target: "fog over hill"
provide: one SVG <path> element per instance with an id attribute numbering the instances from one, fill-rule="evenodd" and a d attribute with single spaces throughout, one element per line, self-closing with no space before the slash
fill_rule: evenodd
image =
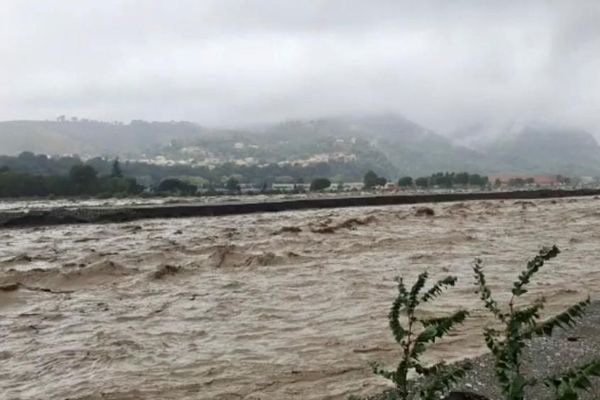
<path id="1" fill-rule="evenodd" d="M 223 163 L 228 162 L 256 163 L 321 161 L 336 160 L 357 162 L 365 168 L 373 168 L 388 176 L 426 174 L 438 171 L 468 171 L 492 174 L 531 174 L 600 175 L 600 148 L 595 138 L 589 133 L 581 130 L 556 128 L 537 124 L 525 125 L 488 138 L 487 142 L 465 145 L 465 139 L 471 134 L 477 136 L 475 128 L 463 135 L 443 136 L 404 117 L 390 113 L 364 116 L 340 116 L 303 121 L 299 120 L 266 125 L 260 128 L 232 129 L 209 128 L 190 122 L 150 122 L 135 120 L 127 124 L 63 118 L 57 121 L 16 121 L 0 122 L 0 149 L 2 154 L 17 154 L 23 151 L 48 154 L 78 154 L 84 157 L 107 156 L 135 160 L 161 158 L 183 162 Z"/>
<path id="2" fill-rule="evenodd" d="M 212 126 L 232 126 L 295 119 L 326 118 L 331 115 L 356 115 L 386 111 L 401 113 L 442 134 L 484 121 L 543 120 L 558 126 L 576 126 L 599 132 L 600 80 L 596 72 L 600 63 L 600 4 L 596 1 L 558 2 L 544 1 L 464 2 L 384 0 L 365 1 L 354 0 L 304 1 L 257 0 L 245 2 L 230 0 L 180 0 L 175 4 L 116 0 L 46 1 L 6 1 L 0 12 L 0 32 L 4 39 L 0 45 L 0 120 L 41 119 L 66 113 L 101 120 L 189 120 Z"/>
<path id="3" fill-rule="evenodd" d="M 165 143 L 174 138 L 181 138 L 192 137 L 202 134 L 202 128 L 194 124 L 186 122 L 148 122 L 137 120 L 132 121 L 128 124 L 76 119 L 68 120 L 62 119 L 55 121 L 14 121 L 0 122 L 0 153 L 10 155 L 25 151 L 49 154 L 61 154 L 70 153 L 86 155 L 123 154 L 136 153 Z"/>
<path id="4" fill-rule="evenodd" d="M 84 156 L 105 155 L 151 159 L 160 156 L 179 161 L 202 159 L 202 163 L 328 159 L 322 154 L 351 154 L 357 157 L 361 168 L 371 164 L 390 174 L 417 174 L 443 170 L 463 170 L 493 173 L 530 173 L 599 174 L 597 146 L 588 132 L 600 139 L 600 82 L 597 71 L 600 66 L 600 2 L 594 1 L 465 2 L 382 0 L 281 1 L 181 0 L 175 4 L 117 0 L 45 1 L 9 1 L 0 11 L 0 55 L 0 120 L 30 120 L 0 123 L 0 153 L 14 154 L 24 150 L 46 153 L 79 153 Z M 74 115 L 104 121 L 140 119 L 132 123 L 112 124 L 90 121 L 38 121 L 63 114 Z M 361 138 L 360 143 L 347 143 L 351 137 Z"/>

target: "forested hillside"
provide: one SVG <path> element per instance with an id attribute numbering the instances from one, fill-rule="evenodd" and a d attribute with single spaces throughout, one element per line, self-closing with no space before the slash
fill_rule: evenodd
<path id="1" fill-rule="evenodd" d="M 293 170 L 308 169 L 318 170 L 317 174 L 348 180 L 358 179 L 367 170 L 371 169 L 383 176 L 424 175 L 440 171 L 467 171 L 491 174 L 551 174 L 600 176 L 600 148 L 592 135 L 584 131 L 525 127 L 517 132 L 500 133 L 484 146 L 468 148 L 400 116 L 394 115 L 379 115 L 366 117 L 340 117 L 306 121 L 291 121 L 267 126 L 260 129 L 223 129 L 207 128 L 188 122 L 156 122 L 134 121 L 126 124 L 62 118 L 56 121 L 13 121 L 0 123 L 0 154 L 17 155 L 24 151 L 60 156 L 75 155 L 87 159 L 103 156 L 109 158 L 118 157 L 132 165 L 143 164 L 166 166 L 196 174 L 199 168 L 212 169 L 225 167 L 254 177 L 257 168 L 279 168 L 281 173 L 294 176 Z M 145 171 L 139 176 L 148 176 L 153 179 L 154 172 Z"/>

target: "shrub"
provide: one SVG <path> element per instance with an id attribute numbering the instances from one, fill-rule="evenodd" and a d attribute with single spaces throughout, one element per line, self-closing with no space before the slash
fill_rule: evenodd
<path id="1" fill-rule="evenodd" d="M 455 285 L 457 278 L 450 276 L 438 281 L 428 290 L 421 294 L 428 278 L 428 273 L 421 273 L 411 289 L 407 290 L 401 278 L 397 279 L 398 285 L 398 294 L 393 302 L 391 309 L 388 315 L 390 329 L 401 350 L 401 358 L 395 370 L 385 370 L 376 363 L 372 364 L 373 372 L 390 380 L 395 384 L 395 391 L 388 393 L 388 399 L 414 399 L 429 400 L 438 399 L 440 395 L 448 391 L 450 385 L 463 377 L 468 364 L 461 366 L 451 366 L 441 362 L 431 366 L 424 366 L 419 360 L 421 356 L 427 349 L 428 345 L 450 332 L 457 324 L 461 324 L 468 315 L 467 311 L 458 311 L 447 317 L 425 319 L 417 316 L 417 306 L 432 300 L 441 294 L 447 288 Z M 409 383 L 408 376 L 409 371 L 414 370 L 422 379 Z M 400 322 L 401 313 L 406 317 L 406 323 L 404 327 Z"/>
<path id="2" fill-rule="evenodd" d="M 526 287 L 534 275 L 544 266 L 546 261 L 556 257 L 560 252 L 557 246 L 541 249 L 538 255 L 528 262 L 526 269 L 522 272 L 512 286 L 512 296 L 508 304 L 508 310 L 502 310 L 494 299 L 485 279 L 481 260 L 477 259 L 473 268 L 481 299 L 484 303 L 487 310 L 504 326 L 502 330 L 487 327 L 484 332 L 484 339 L 495 360 L 495 373 L 505 400 L 524 400 L 526 388 L 540 384 L 537 380 L 526 377 L 521 368 L 522 351 L 526 346 L 525 341 L 535 336 L 550 336 L 556 328 L 572 327 L 584 313 L 585 307 L 590 304 L 589 298 L 570 307 L 565 311 L 545 321 L 540 321 L 540 313 L 544 305 L 544 299 L 540 298 L 530 305 L 523 307 L 517 306 L 516 301 L 527 292 Z M 568 371 L 559 376 L 542 379 L 543 384 L 553 390 L 557 400 L 578 400 L 577 391 L 590 388 L 589 377 L 600 376 L 600 359 Z"/>
<path id="3" fill-rule="evenodd" d="M 326 189 L 330 187 L 331 186 L 331 182 L 329 179 L 325 178 L 316 178 L 311 182 L 310 189 L 312 191 L 318 191 Z"/>
<path id="4" fill-rule="evenodd" d="M 369 170 L 364 176 L 363 180 L 364 188 L 364 189 L 368 190 L 373 188 L 385 186 L 387 182 L 387 180 L 385 177 L 381 177 L 371 170 Z"/>
<path id="5" fill-rule="evenodd" d="M 415 180 L 415 185 L 420 188 L 427 188 L 429 185 L 429 179 L 425 177 L 420 177 Z"/>
<path id="6" fill-rule="evenodd" d="M 226 183 L 226 187 L 229 192 L 232 193 L 236 193 L 240 192 L 240 184 L 238 180 L 234 177 L 230 177 L 227 181 Z"/>
<path id="7" fill-rule="evenodd" d="M 364 175 L 363 181 L 364 187 L 364 189 L 368 190 L 373 188 L 373 187 L 377 186 L 377 181 L 378 177 L 376 173 L 374 171 L 370 170 Z"/>
<path id="8" fill-rule="evenodd" d="M 113 197 L 113 193 L 106 192 L 102 192 L 98 194 L 97 193 L 96 198 L 101 199 L 109 199 Z"/>
<path id="9" fill-rule="evenodd" d="M 165 193 L 176 193 L 184 195 L 194 194 L 197 190 L 196 186 L 176 178 L 168 178 L 163 180 L 162 180 L 158 186 L 157 191 Z"/>
<path id="10" fill-rule="evenodd" d="M 409 176 L 405 176 L 405 177 L 400 178 L 398 182 L 398 186 L 403 187 L 409 187 L 413 185 L 413 178 Z"/>
<path id="11" fill-rule="evenodd" d="M 75 165 L 70 169 L 69 173 L 69 177 L 73 184 L 74 184 L 78 187 L 80 191 L 93 191 L 95 185 L 96 185 L 98 177 L 97 178 L 98 173 L 93 167 L 89 165 L 82 164 L 80 165 Z"/>

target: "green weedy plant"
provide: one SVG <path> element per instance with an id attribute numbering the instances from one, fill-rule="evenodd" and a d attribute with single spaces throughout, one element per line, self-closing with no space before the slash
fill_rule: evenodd
<path id="1" fill-rule="evenodd" d="M 395 389 L 387 394 L 387 400 L 407 399 L 432 400 L 447 392 L 450 386 L 464 376 L 468 363 L 461 366 L 451 366 L 441 362 L 430 367 L 425 366 L 419 361 L 420 357 L 426 350 L 428 345 L 443 337 L 457 325 L 462 323 L 468 315 L 467 311 L 458 311 L 447 317 L 424 319 L 417 315 L 417 306 L 432 300 L 441 294 L 447 288 L 455 285 L 457 278 L 450 276 L 438 281 L 429 289 L 421 294 L 428 277 L 428 273 L 421 273 L 411 289 L 407 290 L 401 278 L 397 278 L 398 286 L 398 294 L 393 303 L 388 316 L 390 328 L 396 341 L 401 346 L 401 358 L 395 370 L 382 369 L 378 363 L 372 363 L 373 372 L 390 380 L 395 384 Z M 409 371 L 414 370 L 422 379 L 410 382 L 408 378 Z M 405 314 L 407 322 L 405 327 L 400 322 L 400 314 Z"/>
<path id="2" fill-rule="evenodd" d="M 527 340 L 535 336 L 550 336 L 556 328 L 573 327 L 591 302 L 589 298 L 570 307 L 562 313 L 545 321 L 540 321 L 540 312 L 543 308 L 545 300 L 541 298 L 524 307 L 517 307 L 516 302 L 527 291 L 526 287 L 535 273 L 543 267 L 546 261 L 556 257 L 560 252 L 557 246 L 543 248 L 538 255 L 528 262 L 526 268 L 513 284 L 511 297 L 507 311 L 503 311 L 494 299 L 485 279 L 481 259 L 476 259 L 473 269 L 480 296 L 486 307 L 505 328 L 501 330 L 486 328 L 484 332 L 485 342 L 495 359 L 495 372 L 505 400 L 524 400 L 527 387 L 538 385 L 540 381 L 524 376 L 521 367 L 521 356 Z M 588 390 L 591 384 L 589 377 L 600 376 L 600 359 L 571 370 L 559 376 L 542 379 L 543 384 L 553 390 L 557 400 L 578 400 L 577 390 Z"/>

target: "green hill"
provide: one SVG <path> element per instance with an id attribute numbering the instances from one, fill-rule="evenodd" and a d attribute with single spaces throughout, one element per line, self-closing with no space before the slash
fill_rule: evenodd
<path id="1" fill-rule="evenodd" d="M 48 154 L 78 154 L 85 157 L 104 156 L 120 156 L 124 159 L 136 160 L 160 157 L 176 162 L 202 165 L 230 163 L 258 165 L 273 163 L 295 163 L 336 162 L 338 175 L 359 176 L 359 171 L 372 169 L 381 175 L 392 177 L 405 175 L 420 176 L 440 171 L 464 171 L 491 174 L 529 174 L 600 175 L 600 148 L 592 135 L 584 131 L 534 127 L 527 127 L 515 133 L 498 135 L 500 139 L 476 150 L 459 145 L 450 139 L 397 115 L 384 114 L 364 117 L 342 117 L 326 118 L 310 121 L 294 121 L 271 125 L 261 130 L 238 130 L 210 129 L 188 122 L 157 122 L 133 121 L 128 124 L 84 120 L 44 121 L 18 121 L 0 122 L 0 154 L 16 155 L 23 151 Z M 339 168 L 347 166 L 347 174 Z"/>

